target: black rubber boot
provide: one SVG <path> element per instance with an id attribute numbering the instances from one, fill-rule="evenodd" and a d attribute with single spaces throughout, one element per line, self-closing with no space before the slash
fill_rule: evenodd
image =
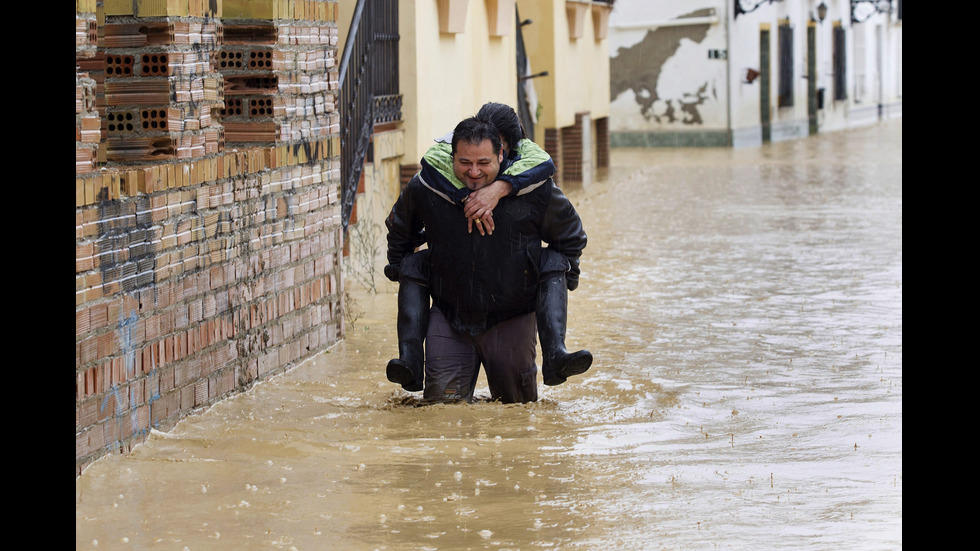
<path id="1" fill-rule="evenodd" d="M 400 384 L 407 391 L 423 391 L 424 373 L 424 340 L 428 329 L 430 305 L 428 288 L 410 279 L 403 278 L 399 281 L 397 330 L 399 357 L 388 362 L 386 369 L 386 374 L 389 381 Z"/>
<path id="2" fill-rule="evenodd" d="M 538 330 L 542 351 L 542 372 L 544 384 L 552 386 L 564 383 L 568 377 L 586 372 L 591 366 L 593 358 L 588 349 L 570 353 L 565 348 L 565 335 L 567 323 L 567 302 L 568 292 L 565 276 L 547 278 L 539 284 L 536 314 Z"/>

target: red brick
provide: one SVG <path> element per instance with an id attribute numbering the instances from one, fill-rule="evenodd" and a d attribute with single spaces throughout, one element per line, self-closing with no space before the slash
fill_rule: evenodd
<path id="1" fill-rule="evenodd" d="M 76 328 L 76 336 L 80 336 L 86 333 L 90 330 L 91 308 L 90 308 L 77 311 L 75 316 Z"/>

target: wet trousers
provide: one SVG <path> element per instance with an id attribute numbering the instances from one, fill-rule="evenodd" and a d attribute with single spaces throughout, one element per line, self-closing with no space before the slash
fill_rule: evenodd
<path id="1" fill-rule="evenodd" d="M 472 402 L 481 363 L 484 367 L 492 399 L 507 403 L 521 403 L 537 401 L 536 330 L 536 318 L 533 312 L 500 323 L 480 335 L 472 336 L 454 331 L 438 307 L 433 306 L 430 313 L 429 326 L 425 341 L 425 381 L 423 400 L 432 402 L 455 401 Z"/>

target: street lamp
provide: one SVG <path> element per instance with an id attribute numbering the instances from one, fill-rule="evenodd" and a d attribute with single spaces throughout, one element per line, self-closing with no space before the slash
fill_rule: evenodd
<path id="1" fill-rule="evenodd" d="M 890 14 L 892 9 L 891 0 L 851 0 L 851 19 L 852 23 L 860 23 L 867 20 L 876 13 Z"/>
<path id="2" fill-rule="evenodd" d="M 821 24 L 826 17 L 828 8 L 824 2 L 822 2 L 816 7 L 818 20 Z"/>

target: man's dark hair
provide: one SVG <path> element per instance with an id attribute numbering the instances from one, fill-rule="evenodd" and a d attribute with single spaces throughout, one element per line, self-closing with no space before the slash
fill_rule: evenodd
<path id="1" fill-rule="evenodd" d="M 503 138 L 508 144 L 510 150 L 516 149 L 518 144 L 526 135 L 515 110 L 508 105 L 494 102 L 488 102 L 481 107 L 476 116 L 479 119 L 489 122 L 497 128 Z"/>
<path id="2" fill-rule="evenodd" d="M 502 148 L 499 131 L 493 125 L 486 121 L 478 119 L 477 117 L 470 117 L 460 122 L 454 129 L 452 140 L 452 154 L 455 155 L 457 151 L 457 144 L 461 141 L 465 141 L 475 145 L 480 143 L 484 140 L 490 140 L 493 147 L 493 154 L 499 154 Z"/>

